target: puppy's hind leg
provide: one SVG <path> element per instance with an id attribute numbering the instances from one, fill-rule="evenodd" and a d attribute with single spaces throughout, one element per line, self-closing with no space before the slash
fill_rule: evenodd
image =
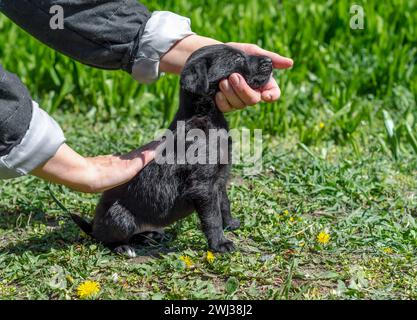
<path id="1" fill-rule="evenodd" d="M 129 258 L 134 258 L 136 257 L 136 253 L 134 248 L 129 245 L 120 245 L 118 246 L 117 246 L 112 250 L 116 253 L 120 254 Z"/>
<path id="2" fill-rule="evenodd" d="M 92 233 L 93 237 L 100 241 L 117 253 L 123 254 L 129 257 L 134 257 L 136 256 L 134 248 L 129 245 L 129 241 L 136 231 L 136 223 L 134 218 L 130 211 L 116 201 L 107 211 L 103 212 L 104 209 L 99 206 L 96 213 L 94 220 Z"/>
<path id="3" fill-rule="evenodd" d="M 237 219 L 232 217 L 231 212 L 230 204 L 227 193 L 226 188 L 226 186 L 224 186 L 219 189 L 220 208 L 222 216 L 223 225 L 223 229 L 228 230 L 235 230 L 239 228 L 240 226 L 240 221 Z"/>

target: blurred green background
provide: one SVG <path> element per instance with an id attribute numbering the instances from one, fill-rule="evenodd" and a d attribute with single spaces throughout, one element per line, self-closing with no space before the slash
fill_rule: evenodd
<path id="1" fill-rule="evenodd" d="M 273 104 L 265 104 L 228 115 L 233 127 L 262 128 L 265 133 L 277 134 L 285 137 L 291 134 L 306 145 L 316 144 L 324 140 L 337 143 L 352 143 L 355 147 L 377 141 L 385 151 L 396 157 L 402 152 L 417 152 L 415 138 L 417 113 L 416 109 L 417 75 L 415 68 L 417 40 L 417 1 L 396 0 L 387 2 L 374 0 L 357 2 L 364 8 L 365 16 L 364 30 L 354 30 L 349 27 L 351 1 L 278 1 L 254 0 L 221 2 L 197 0 L 151 1 L 143 2 L 152 10 L 169 10 L 191 18 L 193 30 L 198 34 L 215 38 L 222 41 L 234 41 L 255 43 L 265 48 L 293 58 L 296 64 L 292 70 L 275 72 L 282 89 L 282 100 Z M 53 113 L 58 111 L 84 114 L 99 121 L 134 119 L 143 124 L 149 119 L 157 119 L 163 128 L 172 117 L 177 109 L 178 97 L 178 76 L 167 75 L 151 86 L 139 85 L 126 73 L 96 70 L 73 61 L 41 44 L 14 25 L 5 16 L 0 16 L 0 59 L 5 68 L 19 75 L 43 108 Z M 393 131 L 387 130 L 391 123 L 389 118 L 393 118 Z"/>

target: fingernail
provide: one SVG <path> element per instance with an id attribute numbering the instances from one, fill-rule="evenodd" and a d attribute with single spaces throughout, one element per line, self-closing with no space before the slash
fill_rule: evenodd
<path id="1" fill-rule="evenodd" d="M 272 99 L 272 97 L 271 93 L 267 92 L 262 92 L 261 95 L 262 100 L 264 101 L 268 101 Z"/>
<path id="2" fill-rule="evenodd" d="M 240 79 L 239 80 L 239 76 L 235 75 L 232 75 L 230 78 L 230 80 L 234 86 L 235 86 L 239 85 Z"/>
<path id="3" fill-rule="evenodd" d="M 225 80 L 220 83 L 221 87 L 221 89 L 226 90 L 228 90 L 229 87 L 228 82 L 229 81 Z"/>

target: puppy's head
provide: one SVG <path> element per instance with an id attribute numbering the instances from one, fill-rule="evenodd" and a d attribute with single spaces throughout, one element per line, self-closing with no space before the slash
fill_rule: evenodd
<path id="1" fill-rule="evenodd" d="M 233 73 L 238 73 L 242 75 L 250 87 L 256 89 L 263 86 L 269 81 L 272 71 L 272 62 L 270 58 L 263 56 L 254 56 L 248 55 L 239 50 L 227 45 L 220 44 L 218 45 L 206 46 L 193 53 L 188 60 L 181 74 L 181 88 L 186 91 L 192 94 L 202 96 L 214 96 L 219 89 L 219 82 L 228 77 Z"/>

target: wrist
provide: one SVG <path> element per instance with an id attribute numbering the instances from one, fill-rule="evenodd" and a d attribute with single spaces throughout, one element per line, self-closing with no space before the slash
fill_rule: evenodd
<path id="1" fill-rule="evenodd" d="M 74 190 L 78 191 L 91 193 L 96 192 L 95 185 L 98 177 L 98 173 L 94 165 L 89 159 L 83 157 L 74 151 L 67 145 L 63 144 L 52 158 L 31 172 L 31 174 L 50 182 L 64 185 Z"/>
<path id="2" fill-rule="evenodd" d="M 32 171 L 32 174 L 48 181 L 64 185 L 76 191 L 91 193 L 102 192 L 127 182 L 133 178 L 141 169 L 154 159 L 155 155 L 153 144 L 148 144 L 146 148 L 142 148 L 121 156 L 110 155 L 84 158 L 64 143 L 52 158 L 42 165 Z"/>
<path id="3" fill-rule="evenodd" d="M 178 74 L 181 72 L 184 65 L 190 55 L 195 51 L 205 46 L 222 43 L 221 42 L 210 38 L 197 35 L 190 35 L 179 41 L 164 55 L 161 57 L 160 64 L 160 71 L 163 72 Z"/>

